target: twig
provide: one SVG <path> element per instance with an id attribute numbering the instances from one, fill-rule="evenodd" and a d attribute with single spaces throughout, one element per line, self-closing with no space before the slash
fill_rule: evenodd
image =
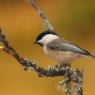
<path id="1" fill-rule="evenodd" d="M 45 26 L 46 30 L 53 31 L 54 29 L 50 22 L 49 21 L 47 17 L 44 13 L 36 3 L 35 0 L 26 0 L 27 2 L 33 6 L 36 11 L 37 11 L 38 15 L 40 15 L 41 19 L 42 18 L 44 26 Z"/>

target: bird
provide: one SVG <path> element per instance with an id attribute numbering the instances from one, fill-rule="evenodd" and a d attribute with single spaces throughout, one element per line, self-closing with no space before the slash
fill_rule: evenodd
<path id="1" fill-rule="evenodd" d="M 47 56 L 61 64 L 69 64 L 75 60 L 81 57 L 87 57 L 91 58 L 95 60 L 95 56 L 91 54 L 91 53 L 86 50 L 81 48 L 77 45 L 76 45 L 73 43 L 68 41 L 61 37 L 55 32 L 47 30 L 48 31 L 45 31 L 39 34 L 36 38 L 36 39 L 34 43 L 40 45 L 42 47 L 44 52 Z"/>

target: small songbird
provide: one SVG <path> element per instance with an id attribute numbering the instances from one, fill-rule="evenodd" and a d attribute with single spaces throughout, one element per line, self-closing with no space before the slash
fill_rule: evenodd
<path id="1" fill-rule="evenodd" d="M 92 54 L 76 45 L 68 41 L 67 41 L 59 36 L 57 33 L 50 31 L 44 31 L 46 32 L 42 32 L 41 35 L 40 33 L 36 39 L 35 43 L 39 44 L 43 49 L 46 55 L 50 56 L 49 57 L 62 64 L 68 64 L 75 60 L 76 59 L 83 56 L 89 57 L 95 59 L 95 55 L 94 57 Z"/>

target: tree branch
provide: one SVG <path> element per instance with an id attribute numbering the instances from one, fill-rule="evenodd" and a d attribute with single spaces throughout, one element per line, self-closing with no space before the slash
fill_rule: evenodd
<path id="1" fill-rule="evenodd" d="M 53 31 L 54 29 L 50 22 L 49 21 L 47 17 L 44 13 L 36 3 L 35 0 L 26 0 L 28 3 L 32 5 L 40 17 L 42 18 L 44 26 L 45 26 L 46 30 Z"/>
<path id="2" fill-rule="evenodd" d="M 15 50 L 9 43 L 6 39 L 5 35 L 3 34 L 1 30 L 0 31 L 0 42 L 2 45 L 1 44 L 0 49 L 7 53 L 8 54 L 9 54 L 15 58 L 23 67 L 24 65 L 24 70 L 31 71 L 32 71 L 36 72 L 39 77 L 51 77 L 64 76 L 64 80 L 59 83 L 59 85 L 63 90 L 63 87 L 66 93 L 66 95 L 71 95 L 71 82 L 73 82 L 74 88 L 74 94 L 77 95 L 83 95 L 83 90 L 82 86 L 83 80 L 83 72 L 80 70 L 79 69 L 73 70 L 70 65 L 65 64 L 61 65 L 58 64 L 58 65 L 47 67 L 49 68 L 45 69 L 44 68 L 37 65 L 37 63 L 36 63 L 25 58 L 24 58 L 18 54 Z"/>

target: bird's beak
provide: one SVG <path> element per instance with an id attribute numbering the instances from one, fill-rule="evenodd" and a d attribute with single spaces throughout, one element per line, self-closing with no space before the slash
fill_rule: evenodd
<path id="1" fill-rule="evenodd" d="M 33 45 L 37 44 L 37 42 L 36 40 L 33 44 L 35 44 Z"/>

